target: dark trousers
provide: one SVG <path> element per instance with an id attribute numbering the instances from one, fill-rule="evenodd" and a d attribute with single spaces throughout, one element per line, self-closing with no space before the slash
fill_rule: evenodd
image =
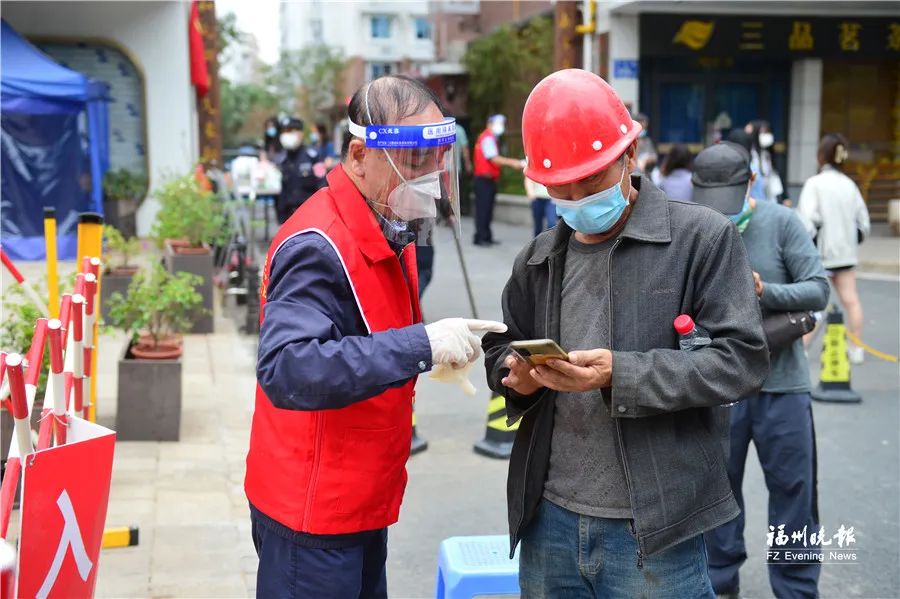
<path id="1" fill-rule="evenodd" d="M 253 518 L 252 523 L 252 536 L 259 559 L 256 594 L 259 599 L 387 599 L 387 590 L 385 564 L 387 553 L 387 528 L 374 532 L 364 544 L 333 549 L 311 548 L 284 537 Z"/>
<path id="2" fill-rule="evenodd" d="M 474 241 L 477 243 L 489 243 L 493 241 L 491 226 L 497 189 L 497 183 L 492 179 L 486 177 L 476 176 L 474 179 L 475 205 L 475 224 L 476 228 Z"/>
<path id="3" fill-rule="evenodd" d="M 433 246 L 424 245 L 416 247 L 416 255 L 418 279 L 419 291 L 419 297 L 421 298 L 426 288 L 429 284 L 433 275 L 433 270 L 435 250 Z"/>
<path id="4" fill-rule="evenodd" d="M 553 227 L 557 221 L 557 215 L 555 206 L 549 198 L 537 198 L 532 201 L 531 207 L 532 207 L 534 230 L 534 237 L 538 236 L 542 232 Z"/>
<path id="5" fill-rule="evenodd" d="M 816 489 L 815 439 L 809 393 L 775 394 L 762 392 L 730 407 L 731 430 L 728 472 L 734 495 L 742 511 L 735 519 L 707 533 L 706 537 L 710 575 L 716 593 L 733 592 L 739 590 L 739 569 L 747 556 L 744 540 L 744 501 L 742 493 L 743 474 L 750 441 L 754 443 L 764 474 L 769 496 L 767 530 L 751 532 L 751 551 L 759 555 L 768 550 L 793 550 L 810 553 L 811 548 L 799 542 L 768 548 L 764 540 L 769 526 L 774 526 L 776 534 L 780 525 L 784 525 L 784 532 L 789 538 L 793 532 L 806 530 L 806 537 L 819 530 Z M 821 564 L 793 564 L 782 560 L 770 562 L 768 568 L 770 582 L 774 595 L 780 599 L 816 597 Z"/>

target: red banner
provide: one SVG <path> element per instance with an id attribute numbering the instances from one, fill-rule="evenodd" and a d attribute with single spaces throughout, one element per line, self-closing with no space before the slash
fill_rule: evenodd
<path id="1" fill-rule="evenodd" d="M 77 418 L 70 417 L 67 444 L 39 451 L 26 458 L 23 479 L 17 597 L 92 597 L 94 592 L 109 496 L 115 439 L 114 431 Z"/>

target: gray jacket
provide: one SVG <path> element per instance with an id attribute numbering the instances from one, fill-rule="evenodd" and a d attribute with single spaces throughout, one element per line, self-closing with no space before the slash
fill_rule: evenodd
<path id="1" fill-rule="evenodd" d="M 671 201 L 645 177 L 633 180 L 640 193 L 631 215 L 609 255 L 609 295 L 596 300 L 609 302 L 610 333 L 613 367 L 611 387 L 603 390 L 603 399 L 616 422 L 618 452 L 624 468 L 634 515 L 634 528 L 642 555 L 655 553 L 731 520 L 739 513 L 726 472 L 725 446 L 728 433 L 728 411 L 718 406 L 757 392 L 768 373 L 768 354 L 746 252 L 737 229 L 722 215 L 696 204 Z M 508 512 L 512 552 L 539 505 L 548 468 L 556 392 L 545 389 L 524 398 L 499 383 L 508 371 L 503 365 L 510 341 L 546 338 L 559 340 L 561 289 L 566 250 L 572 230 L 563 223 L 537 237 L 518 255 L 502 298 L 506 334 L 488 334 L 483 339 L 489 387 L 505 397 L 509 423 L 522 418 L 511 455 L 508 482 Z M 711 334 L 712 345 L 694 352 L 680 351 L 672 320 L 684 312 Z"/>

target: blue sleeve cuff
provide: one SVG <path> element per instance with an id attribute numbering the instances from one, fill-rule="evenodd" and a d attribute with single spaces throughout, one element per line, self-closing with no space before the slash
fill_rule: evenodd
<path id="1" fill-rule="evenodd" d="M 411 362 L 411 370 L 419 374 L 430 371 L 433 367 L 431 346 L 423 324 L 419 323 L 400 329 L 405 334 Z"/>

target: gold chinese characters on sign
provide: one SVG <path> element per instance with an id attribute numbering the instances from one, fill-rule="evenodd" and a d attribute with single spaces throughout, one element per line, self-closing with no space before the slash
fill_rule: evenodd
<path id="1" fill-rule="evenodd" d="M 789 50 L 796 51 L 813 50 L 814 46 L 814 40 L 812 32 L 812 24 L 807 21 L 795 21 L 789 39 Z"/>
<path id="2" fill-rule="evenodd" d="M 861 28 L 860 23 L 842 22 L 839 27 L 839 36 L 841 49 L 845 51 L 859 51 L 860 47 L 859 33 Z"/>

